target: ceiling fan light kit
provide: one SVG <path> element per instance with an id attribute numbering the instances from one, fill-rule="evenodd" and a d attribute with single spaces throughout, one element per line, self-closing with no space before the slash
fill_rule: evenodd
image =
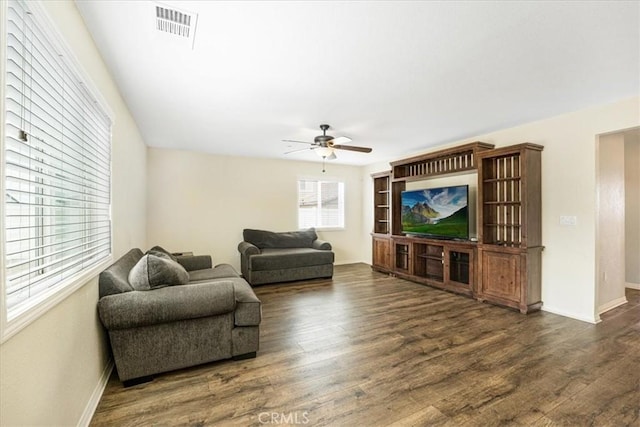
<path id="1" fill-rule="evenodd" d="M 309 150 L 314 150 L 323 160 L 323 172 L 325 172 L 324 164 L 325 160 L 332 160 L 337 158 L 335 151 L 337 149 L 366 153 L 370 153 L 373 149 L 366 147 L 364 147 L 345 145 L 343 143 L 352 141 L 349 137 L 342 136 L 335 138 L 331 135 L 327 135 L 326 132 L 331 126 L 327 124 L 321 124 L 320 127 L 324 134 L 315 137 L 314 142 L 310 142 L 293 140 L 283 140 L 283 142 L 290 142 L 310 145 Z M 307 150 L 305 149 L 287 151 L 285 154 Z"/>
<path id="2" fill-rule="evenodd" d="M 329 158 L 333 153 L 334 155 L 334 149 L 331 147 L 319 147 L 314 150 L 317 155 L 323 158 Z"/>

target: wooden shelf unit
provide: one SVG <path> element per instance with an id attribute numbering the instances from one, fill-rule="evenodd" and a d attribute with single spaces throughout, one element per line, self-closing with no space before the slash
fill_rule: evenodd
<path id="1" fill-rule="evenodd" d="M 471 296 L 480 300 L 518 309 L 524 314 L 541 308 L 541 255 L 543 248 L 541 240 L 541 156 L 542 146 L 526 143 L 495 149 L 492 144 L 475 142 L 464 145 L 392 162 L 391 171 L 372 175 L 374 182 L 374 197 L 373 268 L 413 281 Z M 407 182 L 476 171 L 478 178 L 477 200 L 478 242 L 446 241 L 403 235 L 401 217 L 401 194 Z"/>
<path id="2" fill-rule="evenodd" d="M 543 147 L 538 145 L 526 143 L 483 152 L 478 157 L 478 203 L 479 227 L 478 236 L 481 243 L 478 253 L 480 268 L 482 273 L 478 279 L 477 294 L 478 299 L 516 308 L 525 313 L 539 309 L 541 305 L 541 253 L 543 248 L 541 243 L 541 154 Z"/>
<path id="3" fill-rule="evenodd" d="M 474 142 L 468 144 L 396 161 L 391 163 L 393 179 L 407 181 L 418 180 L 422 180 L 437 176 L 455 173 L 474 171 L 477 169 L 477 156 L 480 152 L 491 149 L 495 146 L 480 142 Z"/>
<path id="4" fill-rule="evenodd" d="M 391 193 L 390 172 L 385 172 L 373 175 L 374 193 L 374 228 L 373 232 L 379 234 L 390 234 L 391 214 Z"/>
<path id="5" fill-rule="evenodd" d="M 521 144 L 493 150 L 480 154 L 479 159 L 478 187 L 479 211 L 479 240 L 484 244 L 515 247 L 541 246 L 541 156 L 542 146 L 531 144 Z"/>
<path id="6" fill-rule="evenodd" d="M 373 180 L 373 189 L 374 193 L 373 198 L 374 221 L 372 234 L 372 267 L 376 270 L 383 272 L 393 272 L 392 264 L 393 260 L 390 236 L 391 236 L 392 218 L 392 194 L 391 171 L 387 171 L 371 175 Z"/>

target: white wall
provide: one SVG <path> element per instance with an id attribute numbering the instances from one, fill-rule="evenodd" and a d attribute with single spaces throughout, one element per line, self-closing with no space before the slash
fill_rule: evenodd
<path id="1" fill-rule="evenodd" d="M 321 163 L 238 157 L 221 156 L 176 150 L 148 148 L 148 221 L 147 232 L 149 245 L 160 245 L 172 251 L 192 251 L 197 254 L 212 254 L 215 263 L 230 263 L 239 270 L 239 256 L 237 245 L 242 239 L 243 228 L 267 229 L 273 231 L 289 231 L 297 229 L 297 179 L 302 177 L 311 178 L 335 178 L 345 182 L 345 229 L 340 231 L 318 231 L 320 238 L 330 241 L 335 251 L 337 264 L 363 261 L 363 250 L 361 190 L 362 182 L 361 168 L 328 163 L 326 174 L 321 172 Z"/>
<path id="2" fill-rule="evenodd" d="M 638 126 L 640 122 L 640 97 L 635 97 L 607 105 L 595 107 L 482 135 L 478 135 L 447 145 L 451 146 L 478 140 L 502 146 L 525 142 L 539 144 L 545 147 L 542 153 L 542 199 L 543 243 L 542 290 L 543 310 L 549 311 L 589 322 L 599 321 L 596 308 L 595 254 L 596 250 L 596 145 L 597 135 Z M 388 164 L 381 163 L 363 168 L 363 177 L 368 177 L 370 173 L 389 169 Z M 558 219 L 562 215 L 577 216 L 577 226 L 561 226 Z M 370 183 L 363 188 L 363 207 L 372 206 Z M 372 231 L 372 211 L 367 211 L 364 218 L 363 230 Z M 368 238 L 365 245 L 370 254 L 371 242 Z M 421 153 L 407 153 L 408 157 Z"/>
<path id="3" fill-rule="evenodd" d="M 619 132 L 614 134 L 600 136 L 597 148 L 597 231 L 596 238 L 597 261 L 596 279 L 598 292 L 597 305 L 600 314 L 610 309 L 627 302 L 625 295 L 625 198 L 624 177 L 625 151 L 624 134 Z"/>
<path id="4" fill-rule="evenodd" d="M 91 398 L 100 398 L 100 382 L 108 364 L 109 352 L 96 310 L 98 295 L 97 278 L 94 278 L 69 297 L 0 346 L 0 426 L 49 425 L 69 426 L 88 421 L 93 409 Z M 114 256 L 119 257 L 131 247 L 146 245 L 145 232 L 146 210 L 146 149 L 133 120 L 106 68 L 73 2 L 43 2 L 53 21 L 115 114 L 113 126 L 113 189 L 112 212 L 114 232 Z"/>
<path id="5" fill-rule="evenodd" d="M 625 226 L 626 278 L 626 282 L 627 286 L 635 289 L 640 289 L 640 129 L 636 129 L 625 133 Z"/>

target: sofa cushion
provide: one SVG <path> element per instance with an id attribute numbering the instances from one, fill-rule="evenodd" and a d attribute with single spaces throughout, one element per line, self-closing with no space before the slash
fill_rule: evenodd
<path id="1" fill-rule="evenodd" d="M 304 267 L 327 264 L 332 264 L 334 260 L 334 253 L 330 251 L 312 249 L 310 248 L 290 248 L 288 249 L 264 249 L 261 254 L 252 256 L 249 260 L 250 264 L 249 268 L 254 271 L 263 271 Z"/>
<path id="2" fill-rule="evenodd" d="M 227 264 L 220 264 L 216 266 L 217 267 L 190 271 L 188 273 L 190 282 L 196 282 L 214 279 L 227 278 L 236 278 L 240 276 L 236 271 L 231 265 Z"/>
<path id="3" fill-rule="evenodd" d="M 247 229 L 243 229 L 243 239 L 261 249 L 270 248 L 310 248 L 315 240 L 318 238 L 314 228 L 307 229 L 309 230 L 286 232 L 273 232 L 261 230 Z"/>
<path id="4" fill-rule="evenodd" d="M 185 269 L 178 263 L 166 255 L 158 252 L 150 252 L 142 257 L 129 273 L 128 278 L 130 284 L 136 290 L 148 290 L 169 285 L 183 285 L 189 283 L 189 275 Z"/>

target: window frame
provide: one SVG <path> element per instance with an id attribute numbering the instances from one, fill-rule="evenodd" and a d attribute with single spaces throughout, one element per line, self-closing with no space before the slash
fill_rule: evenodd
<path id="1" fill-rule="evenodd" d="M 6 293 L 7 289 L 5 263 L 6 245 L 5 214 L 0 215 L 0 306 L 0 345 L 90 282 L 94 283 L 99 273 L 113 262 L 114 233 L 113 218 L 113 139 L 114 113 L 97 87 L 68 44 L 61 30 L 54 22 L 41 1 L 28 1 L 28 6 L 34 23 L 47 35 L 59 54 L 63 56 L 66 63 L 81 81 L 87 91 L 94 99 L 111 122 L 110 138 L 109 187 L 110 254 L 91 267 L 84 269 L 62 281 L 56 286 L 23 303 L 11 318 L 8 317 L 8 308 L 6 304 Z M 5 143 L 6 129 L 5 123 L 6 69 L 6 65 L 0 76 L 0 109 L 3 115 L 0 124 L 0 163 L 3 167 L 0 176 L 0 202 L 4 208 L 6 204 L 6 192 Z M 7 64 L 7 41 L 6 30 L 2 30 L 0 37 L 0 62 Z M 0 2 L 0 20 L 4 28 L 8 28 L 8 2 Z"/>
<path id="2" fill-rule="evenodd" d="M 346 185 L 344 180 L 342 179 L 330 177 L 316 177 L 302 176 L 297 178 L 296 183 L 296 205 L 297 227 L 299 230 L 306 229 L 306 227 L 300 227 L 300 181 L 313 181 L 318 184 L 323 183 L 337 183 L 341 185 L 341 194 L 342 195 L 341 206 L 342 226 L 322 226 L 314 225 L 311 227 L 321 231 L 344 231 L 346 228 Z"/>

